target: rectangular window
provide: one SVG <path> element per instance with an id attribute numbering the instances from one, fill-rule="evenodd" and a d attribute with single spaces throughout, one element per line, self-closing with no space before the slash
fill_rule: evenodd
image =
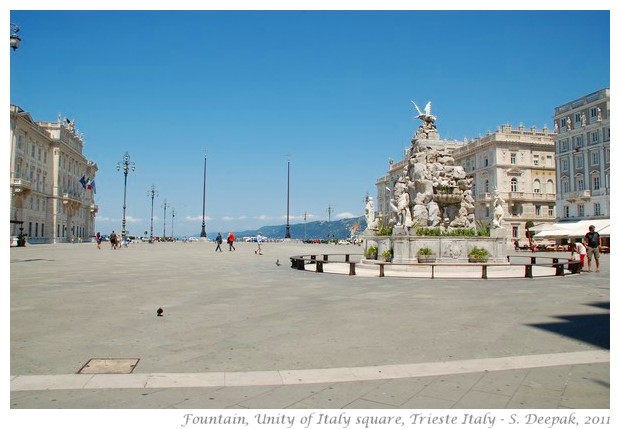
<path id="1" fill-rule="evenodd" d="M 576 187 L 577 191 L 583 191 L 584 189 L 584 179 L 580 177 L 576 179 Z"/>
<path id="2" fill-rule="evenodd" d="M 568 139 L 565 139 L 561 141 L 561 151 L 564 152 L 569 150 L 569 143 Z"/>
<path id="3" fill-rule="evenodd" d="M 562 118 L 560 121 L 560 126 L 562 127 L 566 127 L 567 121 L 566 123 L 566 118 Z"/>
<path id="4" fill-rule="evenodd" d="M 519 230 L 518 226 L 513 226 L 512 229 L 512 237 L 515 238 L 519 238 Z"/>
<path id="5" fill-rule="evenodd" d="M 577 209 L 578 207 L 578 216 L 580 217 L 584 217 L 585 213 L 585 208 L 584 204 L 578 204 Z"/>
<path id="6" fill-rule="evenodd" d="M 539 155 L 534 155 L 533 158 L 533 164 L 536 166 L 538 166 L 540 162 L 540 158 Z"/>
<path id="7" fill-rule="evenodd" d="M 575 148 L 578 149 L 583 147 L 583 136 L 576 136 L 575 139 Z"/>
<path id="8" fill-rule="evenodd" d="M 581 121 L 581 117 L 580 113 L 576 113 L 574 116 L 574 120 L 575 124 L 579 124 Z"/>
<path id="9" fill-rule="evenodd" d="M 569 206 L 565 206 L 564 209 L 564 217 L 567 218 L 569 217 L 570 209 L 569 211 L 570 207 Z"/>
<path id="10" fill-rule="evenodd" d="M 598 116 L 598 109 L 596 107 L 592 107 L 591 109 L 590 107 L 590 118 L 592 118 L 596 119 Z"/>
<path id="11" fill-rule="evenodd" d="M 598 175 L 593 175 L 592 178 L 593 190 L 599 190 L 600 188 L 600 179 Z"/>
<path id="12" fill-rule="evenodd" d="M 577 155 L 575 158 L 575 160 L 576 168 L 581 169 L 583 168 L 583 155 Z"/>
<path id="13" fill-rule="evenodd" d="M 594 203 L 594 215 L 596 216 L 600 216 L 601 214 L 601 207 L 600 203 Z"/>
<path id="14" fill-rule="evenodd" d="M 597 144 L 599 141 L 599 135 L 598 131 L 595 131 L 591 133 L 591 143 L 593 144 Z"/>
<path id="15" fill-rule="evenodd" d="M 567 172 L 569 164 L 568 159 L 564 158 L 561 161 L 561 168 L 562 172 Z"/>
<path id="16" fill-rule="evenodd" d="M 591 155 L 591 164 L 594 165 L 599 165 L 599 153 L 597 152 L 592 152 Z"/>
<path id="17" fill-rule="evenodd" d="M 548 206 L 548 215 L 550 216 L 554 216 L 554 206 Z"/>
<path id="18" fill-rule="evenodd" d="M 542 210 L 541 211 L 541 207 L 540 205 L 536 205 L 535 208 L 535 212 L 536 216 L 541 216 Z"/>
<path id="19" fill-rule="evenodd" d="M 511 153 L 510 156 L 510 163 L 513 165 L 515 165 L 517 161 L 517 154 L 515 153 Z"/>

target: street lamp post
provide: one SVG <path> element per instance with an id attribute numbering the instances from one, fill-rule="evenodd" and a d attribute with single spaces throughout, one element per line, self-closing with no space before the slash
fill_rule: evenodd
<path id="1" fill-rule="evenodd" d="M 164 199 L 164 202 L 162 206 L 164 210 L 164 217 L 163 232 L 163 236 L 164 242 L 166 239 L 166 210 L 169 205 L 168 204 L 166 199 Z"/>
<path id="2" fill-rule="evenodd" d="M 124 177 L 124 186 L 123 209 L 122 226 L 121 239 L 121 243 L 125 243 L 126 227 L 126 199 L 127 181 L 127 177 L 130 170 L 135 172 L 135 163 L 130 161 L 130 155 L 126 151 L 121 162 L 117 163 L 117 171 L 123 171 Z"/>
<path id="3" fill-rule="evenodd" d="M 289 209 L 290 207 L 290 157 L 287 161 L 287 219 L 285 235 L 285 239 L 289 239 L 291 238 L 290 231 L 289 212 L 290 213 Z"/>
<path id="4" fill-rule="evenodd" d="M 153 184 L 150 189 L 147 193 L 147 196 L 150 196 L 152 201 L 151 216 L 150 230 L 150 234 L 149 243 L 153 243 L 153 216 L 154 200 L 155 196 L 158 196 L 158 192 L 156 189 L 155 185 Z"/>
<path id="5" fill-rule="evenodd" d="M 19 48 L 19 47 L 21 40 L 19 36 L 16 34 L 19 32 L 19 28 L 16 24 L 12 23 L 10 23 L 10 32 L 11 30 L 10 39 L 10 45 L 11 47 L 14 51 Z"/>
<path id="6" fill-rule="evenodd" d="M 173 207 L 171 213 L 172 220 L 171 231 L 172 241 L 175 241 L 174 236 L 174 224 L 175 210 Z"/>
<path id="7" fill-rule="evenodd" d="M 206 238 L 205 219 L 205 212 L 206 190 L 206 163 L 207 159 L 205 153 L 204 160 L 204 167 L 203 172 L 204 170 L 203 181 L 203 204 L 202 223 L 202 227 L 200 235 L 201 238 Z"/>

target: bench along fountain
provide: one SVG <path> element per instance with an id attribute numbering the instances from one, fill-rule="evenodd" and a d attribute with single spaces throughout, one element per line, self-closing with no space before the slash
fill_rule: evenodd
<path id="1" fill-rule="evenodd" d="M 368 201 L 366 209 L 365 253 L 376 247 L 378 256 L 391 249 L 393 263 L 416 264 L 431 261 L 418 256 L 435 256 L 435 262 L 446 263 L 488 262 L 493 263 L 508 263 L 507 252 L 508 237 L 506 229 L 502 225 L 504 203 L 496 189 L 493 205 L 493 221 L 486 235 L 476 225 L 474 200 L 472 192 L 472 178 L 467 175 L 463 167 L 456 165 L 447 144 L 440 139 L 435 124 L 436 116 L 432 115 L 430 101 L 423 112 L 415 106 L 422 122 L 412 139 L 412 144 L 406 153 L 404 162 L 399 163 L 400 171 L 393 170 L 389 173 L 392 178 L 389 201 L 390 211 L 376 218 L 372 198 Z M 390 235 L 380 234 L 392 230 Z"/>

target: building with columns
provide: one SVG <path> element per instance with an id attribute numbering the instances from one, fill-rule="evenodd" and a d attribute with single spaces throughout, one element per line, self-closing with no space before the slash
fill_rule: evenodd
<path id="1" fill-rule="evenodd" d="M 456 164 L 464 167 L 469 176 L 473 178 L 472 192 L 475 200 L 475 215 L 477 220 L 488 223 L 492 222 L 494 197 L 496 189 L 504 203 L 504 228 L 508 229 L 509 235 L 513 240 L 526 241 L 526 222 L 531 221 L 537 225 L 545 223 L 552 224 L 556 218 L 556 190 L 554 134 L 545 127 L 540 131 L 533 127 L 527 129 L 522 125 L 516 128 L 509 125 L 502 125 L 493 133 L 489 132 L 483 137 L 477 138 L 451 152 Z"/>
<path id="2" fill-rule="evenodd" d="M 556 180 L 558 185 L 557 216 L 559 222 L 576 221 L 587 219 L 601 219 L 610 217 L 610 89 L 606 88 L 584 96 L 555 108 L 554 116 L 556 164 Z"/>
<path id="3" fill-rule="evenodd" d="M 95 218 L 99 208 L 95 203 L 95 177 L 98 167 L 94 162 L 86 159 L 82 153 L 84 141 L 82 135 L 76 130 L 74 122 L 67 119 L 61 121 L 60 114 L 56 122 L 36 122 L 29 113 L 16 105 L 10 105 L 10 235 L 13 242 L 20 233 L 27 235 L 27 243 L 53 243 L 87 239 L 95 234 Z M 89 186 L 85 186 L 87 179 L 90 179 Z"/>

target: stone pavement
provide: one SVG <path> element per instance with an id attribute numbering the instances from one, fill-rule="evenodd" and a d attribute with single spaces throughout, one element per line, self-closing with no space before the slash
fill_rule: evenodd
<path id="1" fill-rule="evenodd" d="M 496 279 L 436 279 L 351 276 L 290 269 L 289 256 L 304 253 L 362 253 L 357 246 L 313 245 L 292 242 L 264 244 L 263 256 L 254 254 L 255 243 L 238 243 L 236 252 L 214 252 L 215 244 L 203 242 L 138 244 L 114 251 L 105 246 L 99 251 L 94 243 L 38 245 L 10 249 L 10 408 L 15 409 L 52 408 L 77 409 L 228 409 L 610 409 L 610 255 L 602 255 L 602 272 L 560 277 Z M 110 363 L 109 369 L 127 374 L 76 374 L 93 358 L 108 359 L 135 358 L 138 363 L 131 369 Z M 155 315 L 160 306 L 164 316 Z"/>

